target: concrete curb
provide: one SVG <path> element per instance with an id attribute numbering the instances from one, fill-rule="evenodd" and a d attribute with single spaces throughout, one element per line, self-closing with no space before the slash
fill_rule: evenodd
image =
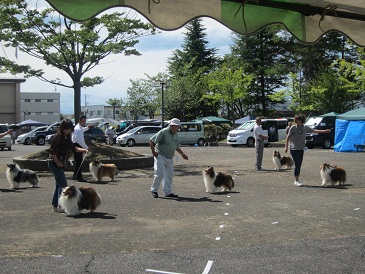
<path id="1" fill-rule="evenodd" d="M 101 163 L 108 164 L 112 163 L 116 165 L 118 170 L 122 170 L 135 169 L 142 168 L 153 167 L 154 163 L 153 156 L 149 155 L 145 155 L 140 157 L 135 157 L 116 159 L 101 159 Z M 47 160 L 35 160 L 25 159 L 21 157 L 13 157 L 13 162 L 18 164 L 22 169 L 30 169 L 34 171 L 49 171 Z M 89 166 L 90 160 L 86 158 L 82 166 L 82 171 L 89 171 Z M 65 171 L 73 171 L 75 167 L 68 165 L 65 169 Z"/>

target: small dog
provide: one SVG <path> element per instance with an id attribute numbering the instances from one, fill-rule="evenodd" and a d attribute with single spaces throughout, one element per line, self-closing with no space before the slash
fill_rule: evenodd
<path id="1" fill-rule="evenodd" d="M 64 209 L 66 214 L 70 216 L 75 216 L 80 214 L 80 211 L 84 209 L 89 210 L 92 212 L 101 204 L 101 197 L 93 188 L 89 187 L 80 187 L 78 188 L 74 186 L 69 186 L 64 188 L 60 197 L 59 202 L 60 207 Z"/>
<path id="2" fill-rule="evenodd" d="M 326 163 L 324 163 L 320 168 L 320 172 L 322 180 L 322 186 L 323 186 L 330 183 L 333 187 L 337 182 L 339 186 L 340 185 L 344 184 L 346 181 L 346 172 L 343 168 L 335 166 L 332 166 Z"/>
<path id="3" fill-rule="evenodd" d="M 294 164 L 294 163 L 291 157 L 287 156 L 281 157 L 279 151 L 274 151 L 273 156 L 273 161 L 276 167 L 275 169 L 279 170 L 283 167 L 285 166 L 285 169 L 291 169 L 291 168 Z"/>
<path id="4" fill-rule="evenodd" d="M 206 190 L 206 192 L 212 193 L 217 192 L 217 187 L 222 187 L 222 191 L 226 191 L 231 190 L 234 186 L 234 182 L 232 176 L 221 172 L 216 173 L 213 167 L 208 167 L 207 169 L 203 170 L 202 174 L 203 174 L 204 183 Z"/>
<path id="5" fill-rule="evenodd" d="M 21 169 L 18 164 L 10 163 L 12 164 L 7 164 L 7 168 L 6 173 L 7 179 L 13 189 L 19 188 L 19 184 L 22 183 L 26 182 L 30 183 L 32 187 L 37 187 L 38 185 L 38 178 L 35 172 L 31 170 L 27 169 Z"/>
<path id="6" fill-rule="evenodd" d="M 115 164 L 102 164 L 100 160 L 99 159 L 95 159 L 91 161 L 89 165 L 89 169 L 95 179 L 96 182 L 100 182 L 101 181 L 103 177 L 108 176 L 110 179 L 110 181 L 113 181 L 115 177 L 116 174 L 117 176 L 119 172 L 116 167 Z"/>

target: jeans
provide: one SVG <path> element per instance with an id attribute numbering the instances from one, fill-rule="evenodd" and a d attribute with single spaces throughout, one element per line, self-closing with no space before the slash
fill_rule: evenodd
<path id="1" fill-rule="evenodd" d="M 298 176 L 300 175 L 300 171 L 303 159 L 304 151 L 305 150 L 290 150 L 290 153 L 293 159 L 295 166 L 294 172 L 294 176 Z"/>
<path id="2" fill-rule="evenodd" d="M 67 187 L 67 180 L 64 171 L 64 169 L 57 166 L 52 160 L 48 160 L 48 166 L 52 173 L 54 174 L 56 182 L 56 185 L 53 197 L 52 204 L 54 207 L 58 207 L 58 203 L 60 195 L 61 195 L 62 189 L 63 188 Z"/>
<path id="3" fill-rule="evenodd" d="M 82 173 L 82 167 L 81 167 L 83 160 L 83 155 L 85 155 L 81 152 L 78 152 L 74 153 L 74 171 L 73 178 L 74 180 L 78 180 L 83 178 Z M 81 148 L 82 148 L 79 144 L 75 143 L 74 144 L 75 146 Z"/>
<path id="4" fill-rule="evenodd" d="M 154 158 L 154 178 L 153 183 L 151 187 L 151 192 L 157 192 L 161 182 L 163 183 L 163 190 L 166 196 L 172 193 L 172 181 L 174 172 L 173 159 L 169 159 L 163 156 L 159 155 L 158 156 Z"/>

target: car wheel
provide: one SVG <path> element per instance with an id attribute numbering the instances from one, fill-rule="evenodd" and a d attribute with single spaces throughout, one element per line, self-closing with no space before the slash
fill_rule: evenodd
<path id="1" fill-rule="evenodd" d="M 127 146 L 129 147 L 133 147 L 135 145 L 135 141 L 133 139 L 129 139 L 128 141 L 127 139 Z"/>
<path id="2" fill-rule="evenodd" d="M 310 144 L 312 145 L 307 145 L 309 144 L 306 145 L 308 149 L 313 149 L 314 147 L 314 145 Z"/>
<path id="3" fill-rule="evenodd" d="M 231 143 L 231 147 L 238 147 L 238 145 L 232 144 Z"/>
<path id="4" fill-rule="evenodd" d="M 202 139 L 199 139 L 197 143 L 199 147 L 200 146 L 204 146 L 205 142 L 205 140 L 201 138 Z"/>
<path id="5" fill-rule="evenodd" d="M 254 138 L 248 138 L 246 143 L 247 147 L 254 147 L 255 142 Z"/>
<path id="6" fill-rule="evenodd" d="M 30 145 L 31 143 L 30 138 L 27 138 L 25 139 L 23 144 L 26 145 Z"/>
<path id="7" fill-rule="evenodd" d="M 38 137 L 36 140 L 36 145 L 41 145 L 41 146 L 45 145 L 45 138 L 43 137 Z"/>
<path id="8" fill-rule="evenodd" d="M 1 148 L 1 150 L 4 150 L 4 148 Z"/>
<path id="9" fill-rule="evenodd" d="M 8 150 L 11 151 L 11 147 L 8 147 Z"/>
<path id="10" fill-rule="evenodd" d="M 325 149 L 330 149 L 331 147 L 331 143 L 330 139 L 325 139 L 323 142 L 322 147 Z"/>

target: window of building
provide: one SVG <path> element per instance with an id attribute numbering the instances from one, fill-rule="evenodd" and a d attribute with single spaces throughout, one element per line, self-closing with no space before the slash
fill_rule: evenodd
<path id="1" fill-rule="evenodd" d="M 101 116 L 102 115 L 102 111 L 100 110 L 98 110 L 97 113 L 98 116 Z"/>
<path id="2" fill-rule="evenodd" d="M 31 102 L 31 100 L 29 99 L 25 99 L 25 102 Z"/>
<path id="3" fill-rule="evenodd" d="M 35 112 L 35 115 L 41 115 L 43 113 L 39 112 Z"/>
<path id="4" fill-rule="evenodd" d="M 94 116 L 94 111 L 90 111 L 90 116 Z"/>
<path id="5" fill-rule="evenodd" d="M 47 99 L 47 102 L 53 102 L 53 99 Z"/>
<path id="6" fill-rule="evenodd" d="M 41 102 L 41 99 L 35 99 L 35 102 Z"/>

